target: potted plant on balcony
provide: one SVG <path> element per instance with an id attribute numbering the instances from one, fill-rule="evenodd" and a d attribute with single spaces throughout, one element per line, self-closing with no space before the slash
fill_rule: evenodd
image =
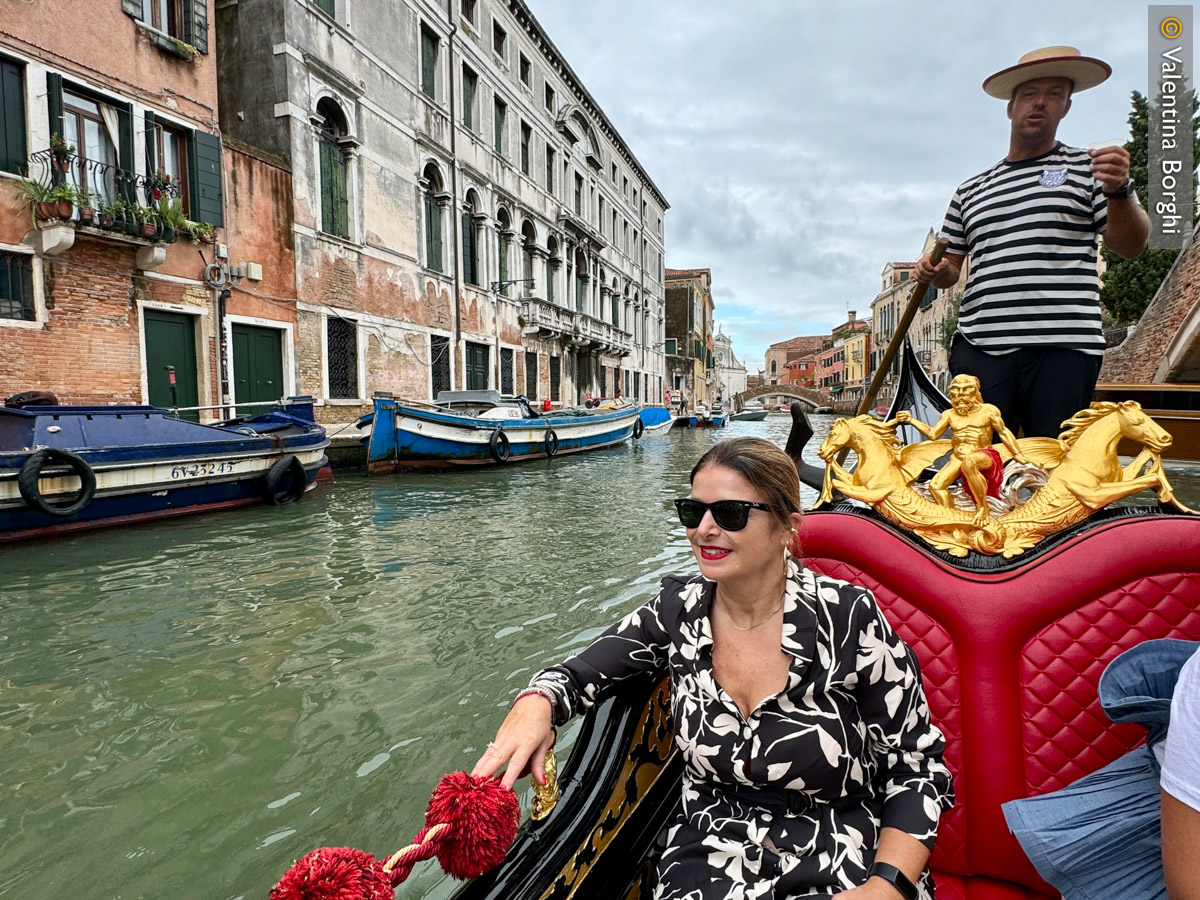
<path id="1" fill-rule="evenodd" d="M 79 210 L 79 221 L 81 224 L 90 225 L 95 221 L 96 214 L 96 210 L 92 203 L 93 198 L 89 192 L 77 189 L 75 192 L 75 202 Z"/>
<path id="2" fill-rule="evenodd" d="M 76 146 L 69 144 L 59 133 L 52 133 L 50 143 L 50 148 L 55 170 L 64 173 L 69 171 L 72 156 L 76 151 Z"/>
<path id="3" fill-rule="evenodd" d="M 215 226 L 204 222 L 194 222 L 185 218 L 183 223 L 179 229 L 187 238 L 192 244 L 207 243 L 212 243 L 215 238 Z"/>
<path id="4" fill-rule="evenodd" d="M 23 179 L 20 183 L 20 188 L 30 209 L 31 223 L 37 228 L 37 221 L 48 221 L 58 219 L 70 219 L 74 211 L 75 191 L 72 185 L 65 182 L 48 186 L 30 179 Z"/>
<path id="5" fill-rule="evenodd" d="M 165 194 L 159 197 L 157 208 L 157 217 L 161 227 L 157 239 L 165 243 L 174 243 L 180 232 L 184 231 L 187 221 L 183 209 L 182 200 L 177 198 L 173 199 Z"/>
<path id="6" fill-rule="evenodd" d="M 135 219 L 137 227 L 135 234 L 138 236 L 149 239 L 155 238 L 158 228 L 154 207 L 144 206 L 137 206 L 135 209 Z"/>
<path id="7" fill-rule="evenodd" d="M 123 199 L 116 199 L 100 208 L 99 220 L 101 227 L 116 230 L 125 230 L 126 204 Z"/>

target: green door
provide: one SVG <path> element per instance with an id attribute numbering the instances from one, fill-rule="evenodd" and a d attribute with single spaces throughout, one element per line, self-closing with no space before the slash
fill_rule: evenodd
<path id="1" fill-rule="evenodd" d="M 466 390 L 488 390 L 489 346 L 468 342 L 466 346 Z"/>
<path id="2" fill-rule="evenodd" d="M 283 362 L 283 330 L 236 323 L 232 325 L 234 401 L 238 403 L 277 402 L 284 395 Z M 256 415 L 266 411 L 266 407 L 239 407 L 236 415 Z"/>
<path id="3" fill-rule="evenodd" d="M 199 400 L 195 344 L 195 317 L 152 309 L 144 309 L 143 316 L 147 371 L 148 403 L 166 408 L 198 406 Z M 198 411 L 180 413 L 180 418 L 199 422 Z M 169 367 L 175 367 L 176 395 L 172 396 Z"/>

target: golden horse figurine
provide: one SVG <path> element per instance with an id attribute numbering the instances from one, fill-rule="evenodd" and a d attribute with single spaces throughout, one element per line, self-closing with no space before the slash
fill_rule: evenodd
<path id="1" fill-rule="evenodd" d="M 817 453 L 826 463 L 825 483 L 818 504 L 831 501 L 834 491 L 874 507 L 884 517 L 955 556 L 965 556 L 969 550 L 1012 557 L 1113 502 L 1146 489 L 1156 489 L 1159 499 L 1185 512 L 1194 512 L 1178 502 L 1162 468 L 1161 453 L 1173 441 L 1169 433 L 1149 417 L 1135 401 L 1094 403 L 1066 422 L 1060 438 L 1026 438 L 1015 441 L 1023 458 L 1049 472 L 1045 483 L 1026 501 L 996 517 L 947 506 L 928 499 L 910 486 L 924 468 L 952 450 L 952 440 L 932 440 L 903 447 L 895 434 L 895 424 L 913 421 L 908 415 L 884 423 L 868 415 L 836 420 Z M 1116 449 L 1123 436 L 1143 444 L 1143 450 L 1133 462 L 1122 467 Z M 845 446 L 857 454 L 858 464 L 852 473 L 838 464 L 833 456 Z M 1014 456 L 1011 448 L 1002 444 L 993 447 L 1005 463 Z"/>

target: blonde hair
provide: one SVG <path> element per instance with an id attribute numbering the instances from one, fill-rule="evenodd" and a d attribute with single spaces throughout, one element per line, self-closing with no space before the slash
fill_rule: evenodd
<path id="1" fill-rule="evenodd" d="M 791 514 L 801 514 L 799 479 L 796 467 L 791 458 L 775 444 L 760 438 L 743 437 L 721 441 L 704 453 L 691 472 L 689 481 L 693 482 L 698 472 L 709 466 L 719 466 L 738 474 L 758 490 L 777 521 L 785 528 L 792 529 Z"/>

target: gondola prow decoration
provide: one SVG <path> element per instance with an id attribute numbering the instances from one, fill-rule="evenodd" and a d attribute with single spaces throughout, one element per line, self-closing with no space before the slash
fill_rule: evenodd
<path id="1" fill-rule="evenodd" d="M 515 792 L 502 786 L 498 779 L 457 772 L 444 775 L 435 790 L 426 811 L 425 826 L 409 845 L 382 861 L 363 851 L 348 847 L 315 849 L 296 862 L 270 892 L 269 900 L 393 900 L 395 887 L 407 878 L 416 862 L 437 856 L 445 872 L 458 879 L 474 879 L 500 865 L 515 837 L 521 815 Z"/>

